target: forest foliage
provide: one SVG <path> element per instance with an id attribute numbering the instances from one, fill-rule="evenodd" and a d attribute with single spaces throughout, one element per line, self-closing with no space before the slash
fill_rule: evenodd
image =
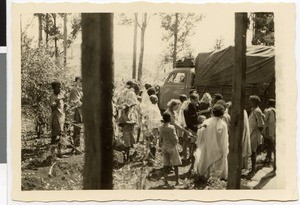
<path id="1" fill-rule="evenodd" d="M 51 83 L 56 79 L 63 81 L 64 90 L 69 90 L 73 79 L 73 75 L 67 69 L 63 68 L 60 64 L 56 63 L 56 59 L 50 55 L 51 51 L 50 51 L 44 47 L 38 48 L 33 48 L 30 46 L 31 42 L 29 38 L 22 44 L 21 71 L 21 98 L 22 106 L 24 114 L 33 118 L 42 117 L 45 121 L 50 113 L 49 99 L 52 92 Z"/>
<path id="2" fill-rule="evenodd" d="M 62 82 L 63 90 L 68 94 L 75 76 L 75 70 L 71 67 L 67 67 L 64 63 L 65 56 L 60 50 L 66 49 L 61 46 L 55 41 L 63 40 L 62 28 L 55 23 L 55 19 L 59 17 L 63 18 L 65 14 L 33 14 L 38 17 L 39 25 L 39 43 L 36 47 L 32 36 L 27 35 L 26 28 L 21 33 L 21 101 L 23 115 L 24 114 L 32 119 L 37 119 L 46 125 L 51 112 L 50 110 L 49 99 L 52 92 L 51 83 L 55 80 L 59 80 Z M 66 42 L 69 47 L 76 38 L 81 28 L 81 24 L 80 15 L 73 14 L 70 19 L 71 29 Z M 45 35 L 45 38 L 40 37 Z"/>
<path id="3" fill-rule="evenodd" d="M 165 13 L 160 13 L 161 23 L 161 27 L 165 30 L 162 37 L 162 41 L 166 44 L 166 49 L 162 52 L 164 52 L 164 56 L 163 63 L 167 64 L 173 62 L 173 67 L 175 66 L 175 62 L 179 56 L 179 58 L 187 55 L 191 55 L 192 51 L 191 49 L 190 38 L 192 36 L 196 33 L 194 30 L 198 23 L 202 20 L 203 16 L 202 15 L 198 15 L 194 13 L 171 13 L 173 14 Z"/>
<path id="4" fill-rule="evenodd" d="M 258 12 L 256 13 L 251 13 L 251 18 L 253 22 L 253 33 L 252 44 L 255 45 L 259 45 L 274 46 L 275 42 L 274 31 L 274 13 L 270 12 Z"/>

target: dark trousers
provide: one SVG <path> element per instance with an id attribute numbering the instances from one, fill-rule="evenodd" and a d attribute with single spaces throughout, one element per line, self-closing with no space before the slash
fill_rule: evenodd
<path id="1" fill-rule="evenodd" d="M 74 145 L 75 147 L 79 147 L 80 145 L 80 139 L 81 127 L 80 127 L 76 125 L 74 125 L 74 130 L 73 137 Z M 74 120 L 76 124 L 81 123 L 82 123 L 81 108 L 76 108 L 75 111 Z"/>
<path id="2" fill-rule="evenodd" d="M 275 138 L 274 140 L 269 138 L 264 138 L 264 140 L 266 148 L 267 153 L 266 158 L 266 160 L 270 162 L 272 157 L 272 153 L 274 153 L 274 168 L 276 171 L 276 147 Z"/>

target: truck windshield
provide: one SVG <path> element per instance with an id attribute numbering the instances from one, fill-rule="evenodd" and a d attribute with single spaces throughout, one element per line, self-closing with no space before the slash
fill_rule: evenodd
<path id="1" fill-rule="evenodd" d="M 183 72 L 177 72 L 179 73 L 174 73 L 170 74 L 170 75 L 167 80 L 168 83 L 184 83 L 186 78 L 186 74 Z"/>

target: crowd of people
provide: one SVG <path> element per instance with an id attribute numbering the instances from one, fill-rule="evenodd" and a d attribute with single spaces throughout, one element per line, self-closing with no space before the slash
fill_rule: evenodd
<path id="1" fill-rule="evenodd" d="M 162 114 L 158 107 L 158 99 L 155 88 L 149 84 L 145 84 L 144 88 L 140 91 L 139 86 L 132 81 L 128 81 L 124 89 L 119 93 L 115 104 L 117 105 L 115 119 L 116 130 L 121 127 L 122 136 L 126 151 L 125 160 L 130 161 L 129 151 L 137 143 L 146 143 L 149 151 L 149 157 L 155 158 L 157 155 L 157 149 L 161 150 L 164 165 L 163 169 L 165 174 L 165 186 L 169 185 L 167 178 L 169 171 L 173 169 L 176 177 L 176 186 L 179 182 L 179 171 L 178 167 L 184 163 L 190 163 L 189 173 L 195 173 L 201 178 L 208 178 L 211 176 L 226 180 L 228 176 L 228 163 L 229 141 L 231 118 L 230 116 L 232 103 L 224 100 L 222 95 L 217 93 L 212 96 L 208 93 L 205 93 L 200 97 L 196 90 L 190 90 L 189 96 L 182 94 L 176 99 L 171 99 L 168 103 L 168 107 Z M 252 176 L 255 174 L 257 153 L 262 152 L 262 147 L 266 147 L 267 153 L 265 162 L 270 164 L 273 160 L 273 169 L 276 170 L 275 131 L 276 118 L 275 103 L 275 99 L 269 99 L 267 108 L 262 112 L 259 106 L 261 102 L 259 96 L 253 95 L 249 98 L 251 109 L 249 116 L 245 109 L 243 122 L 244 126 L 242 140 L 242 168 L 248 169 L 248 159 L 251 158 L 251 169 L 248 176 Z M 275 157 L 272 161 L 272 153 Z"/>
<path id="2" fill-rule="evenodd" d="M 217 93 L 212 96 L 208 93 L 205 93 L 200 97 L 196 90 L 191 90 L 188 96 L 184 94 L 178 96 L 178 99 L 171 99 L 168 103 L 168 107 L 162 114 L 158 106 L 157 88 L 149 84 L 145 84 L 143 89 L 136 83 L 132 81 L 127 81 L 124 87 L 113 100 L 114 109 L 113 118 L 115 134 L 114 139 L 120 136 L 124 146 L 124 156 L 125 162 L 130 162 L 130 151 L 137 143 L 146 144 L 148 157 L 154 159 L 157 157 L 157 150 L 160 150 L 163 158 L 163 165 L 165 185 L 169 185 L 167 178 L 168 173 L 173 169 L 176 177 L 176 186 L 179 182 L 179 171 L 178 167 L 184 163 L 190 163 L 189 172 L 197 174 L 201 178 L 208 178 L 211 176 L 226 180 L 228 176 L 228 166 L 229 140 L 231 121 L 231 102 L 225 102 L 222 95 Z M 275 99 L 269 99 L 267 108 L 262 112 L 259 106 L 261 102 L 259 96 L 253 95 L 249 99 L 252 108 L 249 114 L 244 110 L 242 145 L 242 168 L 248 169 L 248 161 L 251 161 L 251 169 L 248 176 L 253 176 L 256 168 L 256 154 L 262 151 L 262 145 L 265 145 L 267 154 L 265 162 L 271 164 L 273 161 L 273 169 L 276 170 L 276 140 L 275 128 L 276 120 Z M 51 145 L 59 144 L 60 137 L 64 134 L 66 101 L 70 103 L 68 110 L 73 110 L 74 115 L 73 120 L 74 131 L 72 137 L 75 154 L 80 146 L 80 138 L 81 126 L 77 125 L 83 122 L 81 113 L 82 101 L 81 78 L 76 76 L 74 86 L 70 92 L 69 99 L 66 99 L 65 94 L 61 90 L 61 82 L 55 81 L 52 83 L 53 93 L 50 97 L 51 114 L 50 118 L 51 136 Z M 61 155 L 59 146 L 57 155 Z M 272 155 L 275 157 L 272 161 Z"/>

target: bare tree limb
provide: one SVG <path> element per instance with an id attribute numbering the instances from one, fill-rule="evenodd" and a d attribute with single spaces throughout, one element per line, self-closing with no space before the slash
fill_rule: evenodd
<path id="1" fill-rule="evenodd" d="M 139 28 L 142 29 L 141 25 L 139 24 L 138 17 L 138 13 L 135 17 L 135 19 Z"/>
<path id="2" fill-rule="evenodd" d="M 149 16 L 146 21 L 145 20 L 146 26 L 147 26 L 152 16 L 153 15 L 149 15 Z"/>
<path id="3" fill-rule="evenodd" d="M 33 18 L 30 23 L 25 26 L 24 31 L 22 31 L 22 35 L 24 35 L 28 29 L 32 24 L 34 20 Z"/>

